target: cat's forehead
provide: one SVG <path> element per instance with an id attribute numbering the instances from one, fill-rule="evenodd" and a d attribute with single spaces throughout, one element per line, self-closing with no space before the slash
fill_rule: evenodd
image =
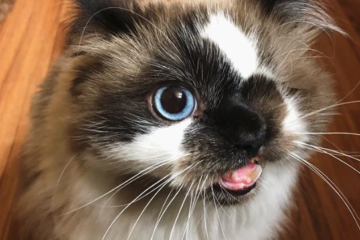
<path id="1" fill-rule="evenodd" d="M 227 80 L 233 83 L 239 83 L 247 80 L 255 75 L 261 75 L 271 79 L 275 78 L 269 62 L 264 60 L 267 56 L 271 55 L 272 48 L 267 49 L 263 47 L 268 39 L 264 25 L 259 32 L 259 23 L 261 20 L 257 18 L 252 18 L 246 19 L 245 16 L 237 11 L 231 11 L 224 9 L 196 9 L 198 10 L 186 11 L 170 19 L 164 31 L 153 31 L 155 41 L 149 42 L 151 51 L 149 59 L 153 60 L 166 69 L 161 69 L 160 71 L 172 71 L 172 74 L 183 75 L 187 75 L 181 80 L 188 81 L 195 81 L 195 86 L 206 80 L 207 84 L 214 81 Z M 160 26 L 164 23 L 164 19 L 161 19 Z M 147 36 L 152 34 L 147 32 Z M 171 72 L 167 73 L 171 76 Z"/>
<path id="2" fill-rule="evenodd" d="M 246 33 L 244 29 L 233 21 L 230 16 L 221 11 L 209 13 L 208 21 L 201 26 L 199 26 L 202 39 L 208 39 L 216 45 L 220 49 L 220 53 L 228 60 L 233 68 L 245 79 L 247 79 L 253 75 L 261 73 L 271 75 L 270 71 L 265 66 L 261 66 L 260 56 L 260 52 L 258 44 L 259 38 L 258 34 L 254 31 L 249 31 Z"/>
<path id="3" fill-rule="evenodd" d="M 178 18 L 172 23 L 172 27 L 165 32 L 155 33 L 161 35 L 157 38 L 165 41 L 158 43 L 150 43 L 151 52 L 147 66 L 141 77 L 151 76 L 151 80 L 157 81 L 170 80 L 175 80 L 187 82 L 194 86 L 203 89 L 211 89 L 213 93 L 231 85 L 238 85 L 256 75 L 260 75 L 269 79 L 273 78 L 274 74 L 265 64 L 263 60 L 264 50 L 260 50 L 259 42 L 261 38 L 255 28 L 249 27 L 250 22 L 246 25 L 239 24 L 239 20 L 230 12 L 222 10 L 207 10 L 200 11 L 194 11 Z"/>

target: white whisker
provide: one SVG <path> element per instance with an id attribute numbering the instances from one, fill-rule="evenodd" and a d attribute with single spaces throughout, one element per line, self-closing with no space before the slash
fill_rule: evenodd
<path id="1" fill-rule="evenodd" d="M 194 192 L 195 192 L 195 194 L 194 199 L 191 194 L 191 198 L 190 203 L 188 214 L 188 217 L 186 227 L 182 238 L 186 235 L 186 240 L 188 235 L 188 230 L 191 216 L 193 212 L 196 205 L 197 199 L 199 195 L 199 190 L 203 176 L 200 177 L 202 178 L 200 178 L 197 186 Z"/>
<path id="2" fill-rule="evenodd" d="M 127 240 L 129 240 L 131 235 L 133 232 L 136 226 L 142 215 L 143 215 L 147 208 L 154 199 L 159 193 L 167 184 L 166 181 L 152 197 L 148 202 L 139 215 L 134 224 L 129 234 L 128 233 L 128 237 Z"/>
<path id="3" fill-rule="evenodd" d="M 336 145 L 327 138 L 323 136 L 321 137 L 324 139 L 337 149 L 339 152 L 344 153 L 351 155 L 355 157 L 360 157 L 360 155 L 353 155 L 356 154 L 360 154 L 360 151 L 346 151 L 342 150 Z M 340 154 L 336 153 L 334 153 L 334 155 L 338 156 L 342 156 Z"/>
<path id="4" fill-rule="evenodd" d="M 325 151 L 320 149 L 319 147 L 314 146 L 310 147 L 304 146 L 303 147 L 310 150 L 314 150 L 320 153 L 323 153 L 330 156 L 339 161 L 353 170 L 360 175 L 360 171 L 354 167 L 350 165 L 350 164 L 339 158 Z"/>
<path id="5" fill-rule="evenodd" d="M 195 182 L 192 182 L 187 192 L 181 205 L 177 215 L 175 219 L 174 223 L 171 230 L 169 240 L 173 239 L 172 238 L 173 233 L 175 229 L 175 227 L 181 212 L 187 198 L 190 193 L 191 189 L 192 191 L 192 187 L 194 183 Z"/>
<path id="6" fill-rule="evenodd" d="M 329 178 L 321 171 L 315 166 L 294 153 L 289 153 L 292 157 L 302 163 L 309 168 L 315 173 L 322 179 L 323 179 L 326 184 L 334 190 L 334 191 L 339 197 L 343 202 L 351 215 L 355 222 L 360 231 L 360 225 L 358 221 L 359 220 L 360 222 L 360 219 L 356 212 L 346 197 L 342 192 L 333 182 L 330 178 Z"/>
<path id="7" fill-rule="evenodd" d="M 217 207 L 215 200 L 215 194 L 213 188 L 213 186 L 211 186 L 211 188 L 213 199 L 214 204 L 216 213 L 219 223 L 221 231 L 225 240 L 227 239 L 222 225 L 222 221 L 221 221 L 219 213 Z"/>
<path id="8" fill-rule="evenodd" d="M 220 185 L 221 190 L 223 193 L 223 191 L 230 197 L 237 202 L 241 202 L 240 201 L 231 195 L 225 188 Z M 235 210 L 233 206 L 229 204 L 232 208 L 235 212 Z M 229 203 L 228 199 L 227 202 Z"/>
<path id="9" fill-rule="evenodd" d="M 360 162 L 360 159 L 357 158 L 351 155 L 346 154 L 335 150 L 322 147 L 316 147 L 322 150 L 331 152 L 336 153 L 342 156 L 347 157 L 353 160 Z M 310 147 L 314 147 L 313 145 L 307 144 L 302 142 L 296 141 L 293 142 L 299 145 L 304 145 Z"/>
<path id="10" fill-rule="evenodd" d="M 51 205 L 49 205 L 53 207 L 54 203 L 57 191 L 58 191 L 59 186 L 64 174 L 68 167 L 75 158 L 77 155 L 76 153 L 69 161 L 65 166 L 61 173 L 56 185 L 54 193 L 52 198 Z"/>
<path id="11" fill-rule="evenodd" d="M 115 218 L 111 223 L 107 229 L 101 240 L 105 240 L 106 237 L 112 227 L 115 223 L 120 217 L 124 211 L 141 197 L 142 197 L 142 195 L 150 189 L 158 184 L 160 180 L 159 180 L 144 191 L 140 194 L 127 205 Z M 167 181 L 169 182 L 177 177 L 184 172 L 200 163 L 199 161 L 197 164 L 193 165 L 191 165 L 181 171 L 177 174 L 173 176 L 169 179 Z M 170 173 L 167 176 L 172 174 Z"/>
<path id="12" fill-rule="evenodd" d="M 203 191 L 203 202 L 204 218 L 204 227 L 207 238 L 207 240 L 209 240 L 209 235 L 207 225 L 207 212 L 205 200 L 206 198 L 206 193 L 204 189 Z M 208 175 L 207 176 L 208 178 Z"/>
<path id="13" fill-rule="evenodd" d="M 343 101 L 353 93 L 354 93 L 355 90 L 359 87 L 360 83 L 360 80 L 348 94 L 338 101 L 338 102 L 342 102 Z"/>
<path id="14" fill-rule="evenodd" d="M 322 112 L 336 107 L 341 106 L 347 105 L 360 103 L 360 100 L 355 100 L 357 101 L 351 101 L 342 103 L 338 103 L 325 107 L 321 109 L 319 109 L 304 115 L 297 119 L 293 121 L 292 120 L 292 124 L 294 124 L 298 122 L 298 121 L 309 117 Z"/>
<path id="15" fill-rule="evenodd" d="M 170 201 L 165 208 L 163 212 L 160 211 L 159 216 L 156 223 L 151 237 L 150 240 L 154 240 L 153 239 L 155 235 L 155 233 L 160 222 L 163 216 L 171 204 L 181 191 L 182 189 L 182 187 L 179 187 L 178 191 L 176 193 Z"/>
<path id="16" fill-rule="evenodd" d="M 117 191 L 116 190 L 126 186 L 128 184 L 129 184 L 139 178 L 143 175 L 152 171 L 159 167 L 160 167 L 168 163 L 168 161 L 164 161 L 159 163 L 149 167 L 141 171 L 126 181 L 114 188 L 97 198 L 79 207 L 62 214 L 61 215 L 61 216 L 69 214 L 79 210 L 88 206 L 99 200 L 113 192 Z M 156 166 L 156 167 L 155 169 L 154 166 Z M 161 164 L 159 165 L 157 164 Z"/>
<path id="17" fill-rule="evenodd" d="M 296 132 L 296 134 L 301 135 L 345 135 L 356 136 L 360 136 L 360 134 L 356 133 L 344 132 Z"/>

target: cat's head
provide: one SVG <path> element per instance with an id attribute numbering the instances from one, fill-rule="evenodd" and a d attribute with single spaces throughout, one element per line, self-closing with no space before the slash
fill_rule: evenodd
<path id="1" fill-rule="evenodd" d="M 320 28 L 333 29 L 325 13 L 317 6 L 307 1 L 228 0 L 224 1 L 182 1 L 147 3 L 141 1 L 79 0 L 78 12 L 69 32 L 69 56 L 74 77 L 69 92 L 73 103 L 72 110 L 73 123 L 71 129 L 72 136 L 82 149 L 98 157 L 97 167 L 111 168 L 111 174 L 147 175 L 169 186 L 197 192 L 202 191 L 216 195 L 220 203 L 236 203 L 256 192 L 256 183 L 265 183 L 270 175 L 282 173 L 269 171 L 289 164 L 296 164 L 305 154 L 302 144 L 313 143 L 319 140 L 308 132 L 321 132 L 328 122 L 329 112 L 320 110 L 332 104 L 333 98 L 328 76 L 318 68 L 314 59 L 308 54 L 309 47 Z"/>

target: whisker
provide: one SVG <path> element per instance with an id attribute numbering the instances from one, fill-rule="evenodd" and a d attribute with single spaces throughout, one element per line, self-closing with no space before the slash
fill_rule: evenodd
<path id="1" fill-rule="evenodd" d="M 127 205 L 114 219 L 109 226 L 106 231 L 101 240 L 105 240 L 106 237 L 112 227 L 115 223 L 120 217 L 125 210 L 127 209 L 135 202 L 146 192 L 153 187 L 157 185 L 159 181 L 158 181 L 152 185 L 140 194 Z M 174 179 L 178 176 L 192 167 L 194 166 L 192 165 L 190 165 L 190 166 L 184 169 L 177 174 L 178 175 L 173 176 L 169 179 L 166 181 L 170 181 L 169 182 Z M 200 163 L 199 161 L 198 164 Z"/>
<path id="2" fill-rule="evenodd" d="M 198 200 L 202 194 L 203 191 L 206 191 L 205 190 L 205 186 L 205 185 L 208 179 L 209 175 L 206 175 L 205 179 L 204 179 L 202 184 L 201 187 L 198 191 L 198 195 L 196 199 L 196 204 L 198 201 Z M 195 205 L 194 206 L 192 212 L 194 211 Z M 199 221 L 197 225 L 201 223 Z M 202 191 L 200 189 L 204 189 L 204 190 Z"/>
<path id="3" fill-rule="evenodd" d="M 339 106 L 349 105 L 353 104 L 360 103 L 360 100 L 355 100 L 357 101 L 351 101 L 342 103 L 338 103 L 325 107 L 321 109 L 319 109 L 304 115 L 291 122 L 293 124 L 298 123 L 296 122 L 305 118 L 309 117 L 322 112 Z"/>
<path id="4" fill-rule="evenodd" d="M 147 208 L 154 199 L 159 193 L 168 183 L 164 183 L 162 187 L 160 188 L 159 189 L 152 197 L 148 202 L 142 211 L 139 215 L 134 224 L 128 236 L 127 240 L 129 240 L 131 235 L 133 232 L 136 226 L 142 215 L 143 215 Z"/>
<path id="5" fill-rule="evenodd" d="M 350 165 L 350 164 L 339 158 L 325 151 L 320 149 L 320 148 L 313 146 L 314 147 L 310 147 L 302 146 L 307 149 L 316 151 L 320 153 L 323 153 L 330 156 L 339 161 L 353 170 L 360 175 L 360 171 L 354 167 Z"/>
<path id="6" fill-rule="evenodd" d="M 150 240 L 152 240 L 154 238 L 156 230 L 163 216 L 171 204 L 180 192 L 182 188 L 183 185 L 182 184 L 179 188 L 179 189 L 172 199 L 170 201 L 165 208 L 163 212 L 160 211 L 162 210 L 160 210 L 158 218 L 156 223 Z M 189 170 L 193 168 L 197 165 L 203 161 L 201 161 L 196 164 L 192 165 Z M 187 174 L 186 172 L 185 175 Z M 165 202 L 163 205 L 164 206 Z"/>
<path id="7" fill-rule="evenodd" d="M 192 212 L 192 206 L 195 200 L 195 198 L 193 198 L 193 194 L 190 194 L 190 198 L 189 205 L 188 213 L 187 224 L 186 222 L 185 228 L 182 235 L 181 239 L 184 239 L 185 236 L 185 240 L 187 240 L 188 234 L 188 229 L 191 219 L 190 215 Z"/>
<path id="8" fill-rule="evenodd" d="M 99 197 L 91 201 L 90 202 L 79 207 L 62 214 L 59 216 L 67 215 L 86 207 L 101 199 L 111 193 L 123 187 L 124 187 L 137 179 L 150 172 L 168 163 L 168 161 L 165 161 L 158 163 L 153 166 L 151 166 L 141 171 L 132 177 L 121 184 L 112 189 Z M 159 166 L 155 166 L 158 165 L 159 163 Z"/>
<path id="9" fill-rule="evenodd" d="M 141 197 L 144 192 L 146 192 L 157 184 L 158 184 L 160 180 L 158 181 L 152 185 L 140 194 L 128 204 L 127 205 L 127 206 L 123 208 L 125 209 L 122 209 L 122 210 L 115 218 L 111 223 L 107 229 L 105 233 L 102 238 L 102 240 L 104 240 L 112 227 L 115 223 L 117 219 L 121 216 L 124 211 L 130 207 L 133 203 L 137 201 L 139 197 Z M 158 189 L 156 188 L 160 187 L 165 185 L 161 185 L 154 189 Z"/>
<path id="10" fill-rule="evenodd" d="M 54 193 L 52 198 L 51 205 L 49 205 L 53 207 L 57 191 L 64 174 L 68 167 L 75 158 L 77 155 L 76 153 L 69 161 L 65 166 L 61 173 L 56 185 Z"/>
<path id="11" fill-rule="evenodd" d="M 173 239 L 172 238 L 173 233 L 175 229 L 175 226 L 177 222 L 183 207 L 184 207 L 185 202 L 191 190 L 194 183 L 193 181 L 190 186 L 188 191 L 187 192 L 181 205 L 177 215 L 175 219 L 174 223 L 171 230 L 169 240 Z"/>
<path id="12" fill-rule="evenodd" d="M 343 101 L 353 93 L 354 93 L 355 90 L 359 87 L 360 83 L 360 80 L 348 94 L 338 101 L 338 102 L 342 102 Z"/>
<path id="13" fill-rule="evenodd" d="M 150 240 L 154 240 L 153 239 L 155 235 L 155 233 L 160 222 L 163 216 L 167 210 L 168 208 L 171 204 L 181 191 L 182 189 L 182 185 L 178 190 L 174 196 L 170 201 L 165 208 L 163 212 L 160 211 L 159 216 L 156 223 L 151 237 Z"/>
<path id="14" fill-rule="evenodd" d="M 351 155 L 346 154 L 335 150 L 322 147 L 316 147 L 322 150 L 331 152 L 336 153 L 342 156 L 347 157 L 353 160 L 360 162 L 360 159 L 357 158 Z M 307 144 L 299 141 L 295 141 L 293 142 L 299 145 L 303 145 L 311 147 L 315 147 L 313 145 Z"/>
<path id="15" fill-rule="evenodd" d="M 220 207 L 223 211 L 226 216 L 230 219 L 231 219 L 231 218 L 223 207 L 221 203 L 220 205 L 219 199 L 218 201 L 217 197 L 215 197 L 215 200 Z"/>
<path id="16" fill-rule="evenodd" d="M 213 188 L 213 186 L 211 186 L 212 193 L 214 205 L 215 207 L 215 209 L 219 223 L 221 231 L 223 235 L 225 240 L 227 239 L 222 225 L 220 217 L 215 201 L 215 194 Z"/>
<path id="17" fill-rule="evenodd" d="M 174 190 L 174 188 L 171 188 L 170 192 L 169 193 L 164 201 L 164 202 L 159 212 L 159 217 L 160 215 L 164 209 L 166 204 L 169 199 L 171 195 Z M 180 187 L 179 187 L 180 189 L 182 188 Z"/>
<path id="18" fill-rule="evenodd" d="M 336 145 L 327 138 L 323 136 L 321 137 L 324 139 L 337 149 L 339 152 L 344 153 L 351 155 L 355 157 L 360 157 L 360 155 L 353 155 L 356 154 L 360 154 L 360 151 L 346 151 L 342 150 Z M 333 153 L 335 154 L 334 155 L 339 156 L 341 155 L 337 154 Z"/>
<path id="19" fill-rule="evenodd" d="M 296 134 L 301 135 L 345 135 L 356 136 L 360 136 L 360 134 L 356 133 L 346 132 L 296 132 Z"/>
<path id="20" fill-rule="evenodd" d="M 203 204 L 204 209 L 202 210 L 206 210 L 205 207 L 205 197 L 206 199 L 205 193 L 206 189 L 205 188 L 206 183 L 208 179 L 209 175 L 206 175 L 206 176 L 201 187 L 201 190 L 199 190 L 199 199 L 201 195 L 202 199 L 203 197 L 202 201 L 200 200 Z M 204 212 L 201 218 L 200 218 L 198 223 L 197 226 L 200 225 L 202 220 L 204 219 L 206 222 L 205 216 L 205 212 Z"/>
<path id="21" fill-rule="evenodd" d="M 188 214 L 188 218 L 185 230 L 182 239 L 186 233 L 186 239 L 189 239 L 187 238 L 188 234 L 188 230 L 191 216 L 195 208 L 196 204 L 197 201 L 200 194 L 199 195 L 199 190 L 202 180 L 203 176 L 200 177 L 202 178 L 200 178 L 197 186 L 195 190 L 195 196 L 193 200 L 191 195 L 191 199 Z"/>
<path id="22" fill-rule="evenodd" d="M 292 157 L 302 163 L 310 169 L 316 174 L 330 187 L 331 187 L 343 202 L 351 215 L 360 231 L 360 225 L 358 221 L 359 220 L 360 222 L 360 219 L 356 212 L 346 197 L 339 188 L 335 185 L 333 181 L 329 178 L 320 170 L 315 166 L 294 153 L 289 153 Z"/>
<path id="23" fill-rule="evenodd" d="M 150 191 L 149 191 L 145 194 L 143 195 L 134 202 L 133 203 L 137 202 L 143 199 L 151 194 L 158 189 L 158 186 L 156 187 Z M 123 207 L 127 206 L 129 203 L 125 204 L 124 204 L 112 206 L 107 206 L 111 208 L 116 208 Z M 168 175 L 165 176 L 167 177 L 171 175 L 172 174 L 168 174 Z M 168 183 L 169 180 L 166 180 L 168 181 L 164 183 Z"/>
<path id="24" fill-rule="evenodd" d="M 234 199 L 232 200 L 236 200 L 235 201 L 240 203 L 240 201 L 231 195 L 225 188 L 220 185 L 221 190 L 222 192 L 225 191 L 225 193 L 230 197 Z M 234 210 L 235 210 L 233 206 L 229 204 L 230 205 L 233 209 Z M 226 201 L 229 203 L 228 200 Z"/>
<path id="25" fill-rule="evenodd" d="M 209 235 L 207 225 L 207 212 L 205 200 L 206 198 L 206 194 L 204 189 L 203 191 L 203 202 L 204 218 L 204 227 L 207 238 L 207 240 L 209 240 Z M 207 176 L 208 178 L 208 175 Z"/>

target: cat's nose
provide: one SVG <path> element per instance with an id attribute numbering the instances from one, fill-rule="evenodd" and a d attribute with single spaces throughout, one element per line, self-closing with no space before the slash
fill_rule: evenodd
<path id="1" fill-rule="evenodd" d="M 262 147 L 266 140 L 266 123 L 264 119 L 257 113 L 249 109 L 243 108 L 238 108 L 233 110 L 235 111 L 231 114 L 230 118 L 235 118 L 229 122 L 237 121 L 237 124 L 231 124 L 230 129 L 230 132 L 232 128 L 233 133 L 231 138 L 236 147 L 247 152 L 252 158 L 257 155 L 260 148 Z"/>
<path id="2" fill-rule="evenodd" d="M 226 139 L 240 150 L 246 152 L 249 157 L 254 157 L 258 154 L 259 150 L 264 144 L 266 140 L 266 136 L 267 126 L 266 122 L 262 116 L 257 112 L 245 105 L 240 104 L 235 106 L 227 105 L 222 108 L 217 116 L 217 122 L 220 128 L 223 135 Z"/>

